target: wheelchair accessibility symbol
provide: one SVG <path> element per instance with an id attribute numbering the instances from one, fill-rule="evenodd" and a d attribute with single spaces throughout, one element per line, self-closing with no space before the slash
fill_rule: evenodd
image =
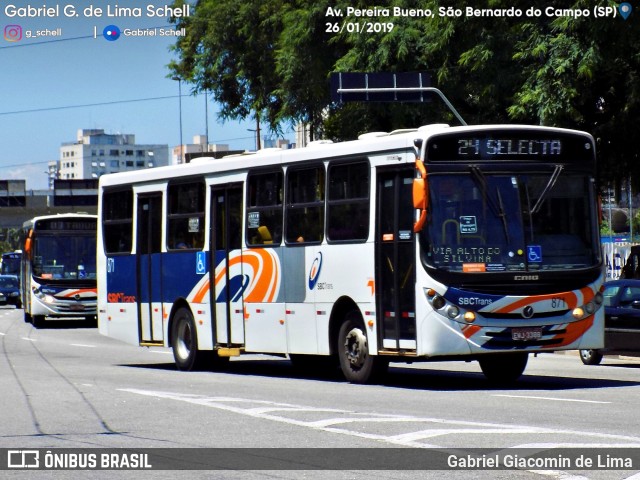
<path id="1" fill-rule="evenodd" d="M 527 258 L 529 262 L 533 262 L 534 263 L 539 262 L 537 263 L 542 262 L 542 247 L 539 245 L 530 245 L 532 246 L 527 246 Z"/>
<path id="2" fill-rule="evenodd" d="M 206 259 L 205 252 L 199 251 L 201 252 L 197 252 L 196 263 L 196 274 L 201 275 L 206 273 Z"/>

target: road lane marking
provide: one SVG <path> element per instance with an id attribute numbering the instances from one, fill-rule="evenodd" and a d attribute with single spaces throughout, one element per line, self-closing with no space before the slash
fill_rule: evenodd
<path id="1" fill-rule="evenodd" d="M 572 402 L 582 403 L 603 404 L 610 404 L 613 402 L 604 401 L 600 401 L 577 399 L 570 399 L 551 397 L 534 396 L 518 395 L 496 394 L 495 393 L 494 397 L 500 397 L 513 398 L 524 399 L 547 400 L 551 401 Z"/>
<path id="2" fill-rule="evenodd" d="M 490 435 L 567 435 L 584 439 L 607 439 L 627 447 L 640 447 L 640 437 L 635 437 L 603 433 L 552 428 L 445 419 L 439 418 L 376 414 L 328 408 L 321 408 L 259 400 L 231 397 L 210 397 L 202 395 L 125 388 L 118 391 L 195 404 L 260 419 L 273 421 L 321 431 L 369 439 L 402 446 L 421 448 L 440 448 L 441 444 L 425 443 L 426 439 L 442 438 L 448 435 L 475 434 Z M 384 423 L 407 424 L 408 429 L 420 426 L 419 430 L 396 434 L 382 434 L 365 432 L 355 429 L 359 426 Z M 332 415 L 324 419 L 303 420 L 285 414 L 311 414 L 326 413 Z M 585 441 L 579 445 L 585 447 L 592 445 Z M 346 425 L 356 425 L 353 429 L 346 428 Z M 434 428 L 423 428 L 427 426 Z"/>
<path id="3" fill-rule="evenodd" d="M 72 346 L 88 348 L 96 348 L 96 345 L 82 344 L 69 344 Z"/>

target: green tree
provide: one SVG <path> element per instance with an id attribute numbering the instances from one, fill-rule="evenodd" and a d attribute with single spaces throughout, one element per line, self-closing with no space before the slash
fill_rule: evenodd
<path id="1" fill-rule="evenodd" d="M 245 119 L 253 117 L 259 120 L 266 118 L 270 122 L 274 121 L 274 112 L 279 111 L 280 100 L 273 93 L 277 78 L 274 67 L 278 33 L 282 28 L 279 12 L 281 2 L 274 0 L 257 3 L 234 0 L 200 0 L 195 6 L 195 15 L 174 19 L 178 27 L 185 27 L 186 35 L 179 38 L 173 49 L 179 53 L 179 59 L 171 62 L 169 66 L 171 76 L 190 83 L 194 93 L 211 92 L 214 98 L 221 106 L 221 118 L 226 119 Z M 182 5 L 185 1 L 179 0 L 174 5 Z"/>
<path id="2" fill-rule="evenodd" d="M 221 115 L 223 119 L 246 119 L 254 115 L 265 121 L 271 129 L 277 132 L 283 123 L 305 122 L 311 125 L 312 133 L 318 133 L 322 124 L 323 111 L 330 102 L 329 73 L 342 50 L 339 45 L 329 47 L 323 31 L 326 9 L 331 4 L 330 0 L 290 2 L 278 0 L 267 0 L 257 3 L 240 0 L 200 0 L 195 4 L 193 16 L 174 19 L 178 27 L 185 27 L 187 35 L 179 39 L 173 48 L 179 58 L 168 65 L 172 75 L 193 85 L 193 93 L 209 91 L 222 106 Z"/>
<path id="3" fill-rule="evenodd" d="M 175 47 L 178 59 L 170 65 L 171 73 L 192 84 L 195 91 L 211 91 L 222 106 L 222 118 L 243 119 L 256 115 L 276 130 L 284 122 L 304 121 L 334 140 L 350 139 L 365 131 L 405 128 L 433 122 L 457 122 L 437 101 L 427 104 L 330 103 L 329 78 L 332 72 L 393 72 L 430 71 L 433 85 L 443 90 L 469 124 L 498 123 L 523 123 L 559 126 L 587 130 L 597 138 L 602 180 L 622 180 L 630 174 L 640 179 L 640 160 L 629 139 L 634 137 L 640 115 L 640 27 L 640 13 L 635 12 L 625 21 L 621 18 L 593 18 L 593 2 L 581 0 L 570 2 L 534 0 L 487 0 L 484 9 L 520 9 L 522 16 L 440 16 L 441 1 L 389 0 L 384 7 L 431 9 L 435 17 L 404 16 L 388 18 L 378 16 L 351 18 L 328 16 L 327 8 L 346 10 L 348 6 L 372 9 L 370 2 L 337 0 L 266 0 L 256 3 L 233 0 L 197 0 L 193 16 L 176 20 L 179 26 L 187 27 L 187 36 L 179 39 Z M 378 33 L 333 32 L 326 26 L 350 21 L 391 22 L 394 28 Z M 589 11 L 589 16 L 577 18 L 561 14 L 566 9 Z M 528 9 L 539 9 L 540 16 L 524 14 Z M 617 7 L 618 3 L 608 0 L 602 6 Z"/>
<path id="4" fill-rule="evenodd" d="M 332 42 L 330 37 L 326 34 L 326 10 L 335 3 L 330 0 L 323 0 L 315 2 L 305 1 L 291 2 L 282 10 L 283 27 L 278 39 L 275 70 L 279 80 L 273 92 L 281 101 L 278 112 L 272 116 L 272 122 L 304 122 L 310 126 L 311 140 L 322 134 L 325 110 L 330 103 L 330 93 L 329 74 L 333 71 L 336 61 L 348 51 L 341 42 Z"/>

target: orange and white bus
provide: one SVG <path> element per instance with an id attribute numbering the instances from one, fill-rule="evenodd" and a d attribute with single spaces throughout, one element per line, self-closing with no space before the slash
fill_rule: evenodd
<path id="1" fill-rule="evenodd" d="M 96 246 L 97 216 L 77 213 L 39 216 L 26 221 L 23 226 L 21 235 L 23 252 L 21 262 L 21 273 L 20 277 L 22 302 L 24 309 L 25 321 L 30 321 L 35 326 L 40 326 L 46 320 L 82 319 L 95 324 L 96 318 Z"/>
<path id="2" fill-rule="evenodd" d="M 603 345 L 602 268 L 596 200 L 594 140 L 587 132 L 532 126 L 461 126 L 431 125 L 412 130 L 365 134 L 357 140 L 339 143 L 321 142 L 293 150 L 270 150 L 219 159 L 197 159 L 188 164 L 101 176 L 99 185 L 98 260 L 98 312 L 100 333 L 135 345 L 171 347 L 179 370 L 217 366 L 230 357 L 248 353 L 284 354 L 301 365 L 339 364 L 348 381 L 360 383 L 372 380 L 392 362 L 439 360 L 477 360 L 488 379 L 515 380 L 523 373 L 530 353 L 599 348 Z"/>

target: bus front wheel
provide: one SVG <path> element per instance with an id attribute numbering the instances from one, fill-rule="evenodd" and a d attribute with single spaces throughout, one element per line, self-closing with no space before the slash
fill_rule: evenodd
<path id="1" fill-rule="evenodd" d="M 580 358 L 583 364 L 588 365 L 596 365 L 600 364 L 603 358 L 602 353 L 597 350 L 591 349 L 584 349 L 579 351 Z"/>
<path id="2" fill-rule="evenodd" d="M 528 361 L 528 353 L 510 353 L 508 354 L 490 354 L 484 355 L 478 359 L 482 371 L 486 378 L 490 381 L 503 384 L 507 383 L 511 383 L 515 381 L 521 376 L 525 369 Z"/>
<path id="3" fill-rule="evenodd" d="M 187 371 L 196 370 L 201 368 L 205 362 L 206 352 L 198 350 L 197 333 L 193 316 L 189 309 L 182 307 L 176 312 L 173 323 L 171 334 L 171 344 L 176 365 L 178 370 Z"/>
<path id="4" fill-rule="evenodd" d="M 388 361 L 380 356 L 370 355 L 366 333 L 360 314 L 355 310 L 346 315 L 345 319 L 339 331 L 337 350 L 341 369 L 348 382 L 362 384 L 377 380 L 388 369 Z"/>

